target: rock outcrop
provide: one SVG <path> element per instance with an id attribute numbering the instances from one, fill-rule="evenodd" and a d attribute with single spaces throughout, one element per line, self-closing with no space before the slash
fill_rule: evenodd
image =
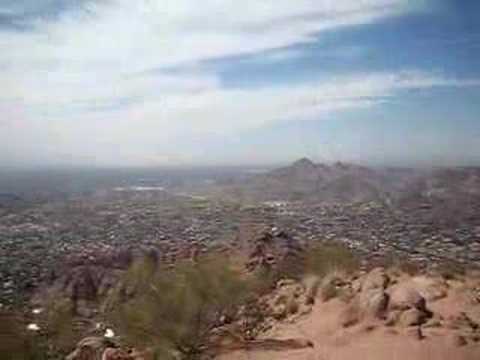
<path id="1" fill-rule="evenodd" d="M 299 241 L 287 233 L 273 228 L 272 231 L 267 231 L 254 238 L 250 246 L 249 260 L 246 265 L 247 269 L 252 272 L 258 271 L 265 272 L 269 272 L 273 271 L 285 274 L 301 272 L 303 265 L 304 250 Z"/>
<path id="2" fill-rule="evenodd" d="M 104 338 L 100 337 L 89 337 L 83 339 L 77 344 L 75 349 L 66 357 L 66 360 L 107 360 L 103 358 L 104 351 L 108 348 L 113 348 L 114 344 L 110 341 Z"/>

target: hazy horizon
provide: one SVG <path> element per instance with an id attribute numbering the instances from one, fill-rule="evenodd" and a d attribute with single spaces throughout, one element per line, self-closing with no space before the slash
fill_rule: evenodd
<path id="1" fill-rule="evenodd" d="M 480 3 L 473 1 L 346 0 L 204 1 L 200 7 L 194 0 L 0 0 L 0 123 L 0 167 L 4 169 L 89 168 L 131 168 L 213 166 L 281 166 L 306 156 L 316 162 L 346 162 L 379 166 L 480 166 L 480 23 L 477 18 Z"/>

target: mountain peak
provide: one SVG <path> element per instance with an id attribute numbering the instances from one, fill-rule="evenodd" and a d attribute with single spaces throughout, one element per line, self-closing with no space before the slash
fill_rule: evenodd
<path id="1" fill-rule="evenodd" d="M 302 158 L 296 161 L 291 165 L 294 167 L 306 167 L 310 168 L 315 167 L 315 164 L 309 159 L 305 157 Z"/>

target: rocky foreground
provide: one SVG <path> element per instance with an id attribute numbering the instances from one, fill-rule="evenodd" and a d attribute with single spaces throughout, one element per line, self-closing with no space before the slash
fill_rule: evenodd
<path id="1" fill-rule="evenodd" d="M 283 231 L 262 233 L 236 249 L 218 249 L 215 257 L 228 258 L 244 279 L 263 279 L 262 289 L 255 287 L 255 296 L 237 302 L 236 295 L 230 298 L 234 307 L 213 307 L 206 317 L 200 317 L 202 333 L 198 345 L 192 353 L 169 349 L 167 359 L 198 359 L 241 360 L 246 359 L 351 360 L 358 359 L 381 360 L 390 358 L 456 360 L 478 359 L 480 355 L 480 272 L 472 269 L 462 273 L 455 268 L 414 268 L 398 262 L 391 266 L 370 268 L 355 262 L 344 252 L 328 252 L 322 244 L 319 251 L 306 247 Z M 156 352 L 156 332 L 163 334 L 164 321 L 172 321 L 167 327 L 181 321 L 192 308 L 134 301 L 148 292 L 159 294 L 158 301 L 179 289 L 178 283 L 150 281 L 142 285 L 143 278 L 132 278 L 128 275 L 137 255 L 118 252 L 107 257 L 101 253 L 96 255 L 101 263 L 86 265 L 82 263 L 63 269 L 61 276 L 37 290 L 32 298 L 25 319 L 26 331 L 36 338 L 56 342 L 54 348 L 47 342 L 52 359 L 85 360 L 146 360 L 160 358 Z M 144 335 L 136 338 L 130 337 L 130 328 L 137 325 L 135 318 L 125 328 L 110 315 L 132 300 Z M 199 279 L 208 287 L 199 286 L 200 298 L 215 302 L 216 296 L 211 297 L 207 292 L 225 288 L 218 280 L 225 279 L 215 269 Z M 153 266 L 160 266 L 157 253 L 149 252 L 142 254 Z M 195 272 L 200 263 L 194 253 L 187 261 Z M 158 306 L 175 311 L 173 318 L 155 310 Z M 300 264 L 307 265 L 312 258 L 319 261 L 301 274 Z M 174 275 L 176 264 L 170 270 L 159 268 L 160 272 L 173 271 L 167 278 Z M 176 298 L 181 303 L 188 300 L 189 296 Z M 62 310 L 66 304 L 69 316 Z M 51 349 L 63 350 L 52 354 Z"/>
<path id="2" fill-rule="evenodd" d="M 297 242 L 284 231 L 262 233 L 244 245 L 244 249 L 225 250 L 222 256 L 234 258 L 244 277 L 250 277 L 266 270 L 278 276 L 271 287 L 262 290 L 252 303 L 238 307 L 234 314 L 219 314 L 208 331 L 199 359 L 241 359 L 356 360 L 360 359 L 381 360 L 392 358 L 462 360 L 477 359 L 480 355 L 480 272 L 473 270 L 462 273 L 452 269 L 416 269 L 398 266 L 370 268 L 357 267 L 337 253 L 327 253 L 327 257 L 335 255 L 339 258 L 338 266 L 330 266 L 327 272 L 316 273 L 314 268 L 300 277 L 290 278 L 282 269 L 293 264 L 304 264 L 312 251 Z M 138 295 L 139 288 L 124 281 L 128 258 L 118 254 L 109 262 L 117 268 L 110 268 L 80 265 L 67 272 L 50 286 L 38 291 L 32 302 L 34 309 L 46 308 L 45 300 L 65 298 L 72 302 L 75 315 L 74 326 L 79 326 L 84 337 L 68 355 L 67 360 L 129 360 L 154 359 L 153 348 L 126 342 L 122 330 L 101 321 L 114 305 L 107 294 L 118 291 L 128 298 Z M 158 262 L 154 253 L 145 255 Z M 300 269 L 293 269 L 293 273 L 298 274 Z M 196 262 L 193 256 L 189 261 Z"/>
<path id="3" fill-rule="evenodd" d="M 261 325 L 262 329 L 254 339 L 246 339 L 235 335 L 235 327 L 247 319 L 240 319 L 234 323 L 217 327 L 211 332 L 217 345 L 214 357 L 221 359 L 246 359 L 351 360 L 356 359 L 382 360 L 391 358 L 457 360 L 477 359 L 480 355 L 480 275 L 475 273 L 449 280 L 434 274 L 409 275 L 396 269 L 375 268 L 371 271 L 349 275 L 343 272 L 333 272 L 323 278 L 307 277 L 302 281 L 284 279 L 278 282 L 274 290 L 259 299 L 258 305 L 266 315 Z M 69 360 L 104 359 L 152 359 L 152 352 L 118 347 L 114 340 L 103 337 L 90 337 L 82 340 L 68 357 Z"/>
<path id="4" fill-rule="evenodd" d="M 480 283 L 478 277 L 449 280 L 433 275 L 410 276 L 400 272 L 377 268 L 362 276 L 346 277 L 340 273 L 330 275 L 322 280 L 319 291 L 311 302 L 308 283 L 285 282 L 279 283 L 276 291 L 272 296 L 273 316 L 284 320 L 272 322 L 270 329 L 260 336 L 264 339 L 284 340 L 301 337 L 297 344 L 305 344 L 301 349 L 293 347 L 288 349 L 272 345 L 262 348 L 248 347 L 225 355 L 220 359 L 323 359 L 328 360 L 379 359 L 477 359 L 480 355 L 480 308 L 478 293 Z M 282 303 L 290 303 L 285 310 Z M 305 308 L 305 302 L 314 304 Z M 292 302 L 296 302 L 298 306 L 291 306 Z"/>

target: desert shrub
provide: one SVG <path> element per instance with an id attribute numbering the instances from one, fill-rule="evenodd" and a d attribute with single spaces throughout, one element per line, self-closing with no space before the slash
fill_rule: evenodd
<path id="1" fill-rule="evenodd" d="M 27 331 L 26 332 L 25 322 L 21 317 L 12 313 L 0 312 L 0 360 L 39 360 L 48 359 L 47 354 L 48 353 L 47 346 L 45 339 L 39 336 L 35 336 Z"/>
<path id="2" fill-rule="evenodd" d="M 250 285 L 253 292 L 259 296 L 265 295 L 271 292 L 276 286 L 277 282 L 281 279 L 283 274 L 279 272 L 274 269 L 268 268 L 261 268 L 255 272 L 250 280 Z"/>
<path id="3" fill-rule="evenodd" d="M 256 292 L 252 292 L 247 298 L 245 302 L 241 307 L 239 313 L 239 317 L 242 320 L 238 322 L 239 328 L 239 334 L 246 340 L 251 340 L 257 337 L 264 327 L 266 319 L 270 311 L 268 305 L 264 302 L 258 301 L 261 296 L 255 296 Z"/>
<path id="4" fill-rule="evenodd" d="M 359 267 L 359 261 L 358 259 L 349 248 L 342 244 L 338 243 L 326 244 L 318 245 L 309 250 L 305 260 L 305 273 L 312 274 L 322 277 L 334 271 L 340 271 L 351 272 L 357 270 Z"/>
<path id="5" fill-rule="evenodd" d="M 38 320 L 39 325 L 42 330 L 41 333 L 48 343 L 50 358 L 54 355 L 61 358 L 69 353 L 78 341 L 83 337 L 85 330 L 74 318 L 74 306 L 71 300 L 63 298 L 65 299 L 51 299 L 47 302 L 46 307 L 42 315 Z"/>
<path id="6" fill-rule="evenodd" d="M 303 278 L 305 271 L 306 260 L 306 255 L 304 251 L 297 250 L 296 252 L 290 254 L 290 256 L 286 256 L 278 265 L 275 269 L 276 278 L 277 282 L 280 279 L 293 279 L 300 280 Z"/>
<path id="7" fill-rule="evenodd" d="M 153 348 L 164 359 L 172 358 L 195 359 L 201 356 L 202 352 L 208 347 L 211 331 L 220 324 L 222 319 L 233 316 L 238 306 L 246 299 L 249 288 L 239 274 L 230 269 L 227 263 L 221 259 L 205 258 L 196 263 L 186 262 L 177 265 L 174 270 L 159 269 L 157 272 L 148 261 L 135 264 L 126 276 L 129 281 L 135 280 L 135 294 L 124 303 L 117 307 L 117 311 L 112 314 L 112 321 L 126 337 L 127 341 L 133 345 Z"/>

